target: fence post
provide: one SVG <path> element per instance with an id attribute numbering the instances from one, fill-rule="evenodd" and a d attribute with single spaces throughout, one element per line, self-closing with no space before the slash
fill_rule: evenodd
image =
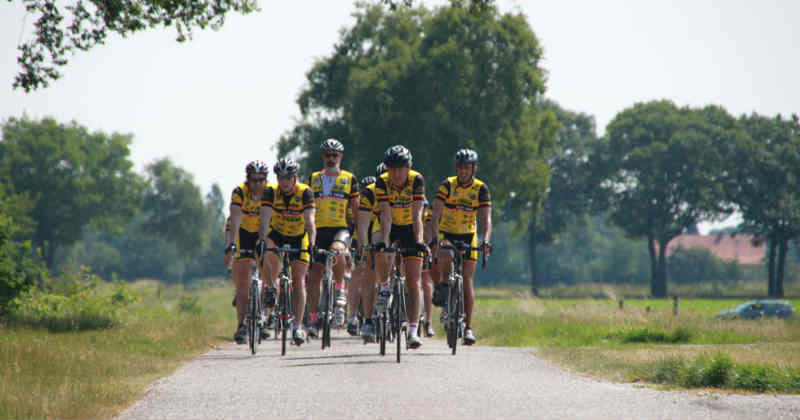
<path id="1" fill-rule="evenodd" d="M 625 300 L 621 299 L 619 301 L 619 309 L 622 310 L 624 309 L 624 301 Z"/>
<path id="2" fill-rule="evenodd" d="M 674 296 L 673 297 L 673 315 L 678 315 L 679 303 L 679 299 L 677 295 L 676 295 Z"/>

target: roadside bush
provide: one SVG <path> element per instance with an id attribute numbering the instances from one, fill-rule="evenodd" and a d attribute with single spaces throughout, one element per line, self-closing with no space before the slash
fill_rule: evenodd
<path id="1" fill-rule="evenodd" d="M 642 328 L 630 328 L 612 332 L 605 338 L 610 339 L 617 340 L 623 343 L 668 343 L 672 344 L 679 343 L 688 343 L 692 335 L 691 331 L 686 328 L 680 327 L 670 332 L 665 330 L 644 327 Z"/>
<path id="2" fill-rule="evenodd" d="M 83 268 L 77 273 L 67 273 L 57 278 L 45 280 L 45 291 L 30 290 L 10 302 L 8 314 L 8 320 L 12 323 L 46 328 L 54 332 L 112 328 L 120 325 L 120 309 L 129 304 L 139 301 L 140 297 L 124 283 L 111 286 L 101 287 L 101 280 L 96 276 L 91 274 L 88 269 Z"/>
<path id="3" fill-rule="evenodd" d="M 198 304 L 199 300 L 197 296 L 181 295 L 178 306 L 180 312 L 192 314 L 198 314 L 202 311 L 202 307 Z"/>

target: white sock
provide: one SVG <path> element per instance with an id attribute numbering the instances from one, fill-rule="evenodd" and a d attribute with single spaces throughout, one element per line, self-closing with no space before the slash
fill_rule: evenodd
<path id="1" fill-rule="evenodd" d="M 409 334 L 413 336 L 417 335 L 417 333 L 418 323 L 409 323 Z"/>

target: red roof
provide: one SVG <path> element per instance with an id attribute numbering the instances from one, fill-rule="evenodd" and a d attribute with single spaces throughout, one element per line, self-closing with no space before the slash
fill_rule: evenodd
<path id="1" fill-rule="evenodd" d="M 679 247 L 687 248 L 705 248 L 709 250 L 718 258 L 728 261 L 736 261 L 741 264 L 746 265 L 755 265 L 762 264 L 765 256 L 766 245 L 762 242 L 759 246 L 755 246 L 751 243 L 755 236 L 740 234 L 733 236 L 728 234 L 710 235 L 695 235 L 685 234 L 677 237 L 670 241 L 667 247 L 667 256 L 670 256 L 674 250 Z"/>

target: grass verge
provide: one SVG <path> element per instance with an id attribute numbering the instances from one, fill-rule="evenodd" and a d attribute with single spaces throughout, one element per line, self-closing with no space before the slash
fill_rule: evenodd
<path id="1" fill-rule="evenodd" d="M 619 381 L 642 381 L 684 388 L 708 387 L 757 392 L 800 393 L 800 320 L 767 319 L 756 321 L 733 320 L 723 321 L 711 319 L 711 315 L 721 310 L 736 306 L 741 300 L 699 299 L 683 299 L 678 316 L 673 315 L 670 300 L 626 300 L 624 309 L 620 310 L 617 302 L 609 299 L 534 299 L 522 296 L 501 296 L 494 290 L 487 293 L 479 292 L 476 303 L 474 327 L 482 344 L 501 346 L 536 346 L 539 354 L 570 370 Z M 800 301 L 792 300 L 793 306 L 798 307 Z"/>
<path id="2" fill-rule="evenodd" d="M 115 416 L 135 401 L 155 379 L 168 375 L 189 359 L 228 339 L 235 321 L 233 312 L 229 305 L 231 294 L 229 285 L 221 283 L 214 287 L 202 290 L 188 291 L 178 287 L 165 288 L 154 281 L 139 281 L 129 286 L 141 297 L 141 301 L 121 309 L 119 315 L 120 326 L 107 329 L 52 332 L 46 328 L 14 323 L 0 327 L 0 418 L 106 418 Z"/>

